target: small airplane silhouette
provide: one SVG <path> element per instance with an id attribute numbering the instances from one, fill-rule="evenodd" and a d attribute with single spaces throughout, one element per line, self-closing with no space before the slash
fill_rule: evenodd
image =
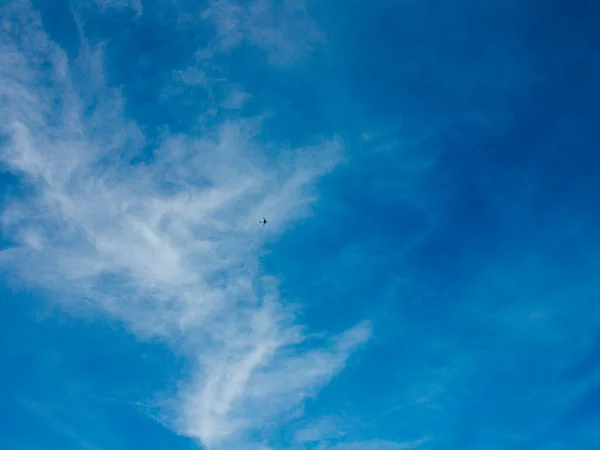
<path id="1" fill-rule="evenodd" d="M 264 227 L 268 221 L 267 219 L 263 217 L 263 219 L 258 221 L 260 222 L 258 223 L 261 223 Z"/>

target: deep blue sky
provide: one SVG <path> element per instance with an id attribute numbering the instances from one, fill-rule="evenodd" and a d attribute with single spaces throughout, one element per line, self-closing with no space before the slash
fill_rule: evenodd
<path id="1" fill-rule="evenodd" d="M 322 450 L 487 449 L 593 450 L 600 441 L 600 140 L 598 134 L 600 91 L 600 5 L 584 0 L 456 1 L 168 0 L 8 0 L 0 5 L 0 381 L 0 447 L 4 449 L 317 449 Z M 264 228 L 256 222 L 262 215 L 271 220 Z"/>

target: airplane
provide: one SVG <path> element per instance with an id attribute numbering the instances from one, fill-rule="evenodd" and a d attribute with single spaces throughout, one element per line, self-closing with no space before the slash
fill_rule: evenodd
<path id="1" fill-rule="evenodd" d="M 267 224 L 266 223 L 269 221 L 267 219 L 263 217 L 263 219 L 258 221 L 260 222 L 258 223 L 262 223 L 263 226 Z"/>

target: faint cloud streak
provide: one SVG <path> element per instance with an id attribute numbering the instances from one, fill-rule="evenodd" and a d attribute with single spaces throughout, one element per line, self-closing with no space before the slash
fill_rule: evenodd
<path id="1" fill-rule="evenodd" d="M 308 14 L 306 2 L 302 0 L 254 0 L 250 2 L 242 2 L 234 0 L 213 0 L 208 8 L 203 12 L 202 17 L 215 25 L 219 38 L 215 51 L 228 51 L 246 42 L 256 46 L 266 52 L 271 63 L 277 66 L 283 66 L 298 60 L 308 54 L 317 44 L 325 42 L 325 37 Z"/>

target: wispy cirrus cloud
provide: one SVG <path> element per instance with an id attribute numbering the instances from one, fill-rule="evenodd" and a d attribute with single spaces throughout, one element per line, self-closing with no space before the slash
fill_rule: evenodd
<path id="1" fill-rule="evenodd" d="M 306 423 L 295 432 L 294 439 L 297 448 L 313 448 L 321 450 L 394 450 L 426 448 L 426 444 L 433 440 L 428 437 L 421 437 L 416 439 L 401 441 L 397 441 L 373 438 L 367 439 L 360 437 L 370 426 L 361 419 L 341 416 L 326 416 L 312 422 Z"/>
<path id="2" fill-rule="evenodd" d="M 295 321 L 294 308 L 279 297 L 276 281 L 261 272 L 258 260 L 262 243 L 283 231 L 290 222 L 306 215 L 315 198 L 314 183 L 337 165 L 342 145 L 334 139 L 319 142 L 313 147 L 282 152 L 275 160 L 266 158 L 260 141 L 261 121 L 254 118 L 225 118 L 197 132 L 183 133 L 165 132 L 154 142 L 126 112 L 126 98 L 105 81 L 102 50 L 81 51 L 77 60 L 69 60 L 65 52 L 47 36 L 38 15 L 26 1 L 12 1 L 1 8 L 3 31 L 0 43 L 0 87 L 3 98 L 0 161 L 4 169 L 20 177 L 24 187 L 20 194 L 7 199 L 1 216 L 3 235 L 14 243 L 0 255 L 1 266 L 22 278 L 49 290 L 67 307 L 81 308 L 82 302 L 124 322 L 142 338 L 162 338 L 189 358 L 192 374 L 167 408 L 166 423 L 210 448 L 241 440 L 253 429 L 273 426 L 295 410 L 343 368 L 349 355 L 370 337 L 370 326 L 367 321 L 333 338 L 312 337 Z M 247 12 L 255 22 L 266 14 L 257 3 Z M 271 219 L 269 228 L 258 227 L 255 220 L 265 214 Z M 265 44 L 271 40 L 251 29 L 252 39 Z"/>
<path id="3" fill-rule="evenodd" d="M 218 38 L 215 51 L 227 51 L 243 43 L 249 43 L 263 50 L 267 53 L 270 62 L 278 66 L 284 65 L 295 61 L 309 53 L 316 44 L 325 42 L 325 37 L 308 14 L 306 0 L 254 0 L 250 2 L 242 2 L 235 0 L 212 0 L 208 8 L 203 11 L 202 17 L 214 24 L 218 33 Z"/>
<path id="4" fill-rule="evenodd" d="M 564 5 L 540 11 L 538 2 L 490 4 L 464 15 L 469 2 L 443 3 L 432 13 L 432 2 L 376 2 L 369 5 L 301 0 L 140 0 L 144 13 L 135 15 L 135 0 L 33 1 L 0 1 L 0 272 L 0 327 L 3 370 L 0 386 L 0 447 L 178 448 L 244 449 L 399 450 L 406 448 L 596 448 L 599 398 L 597 213 L 598 171 L 595 93 L 598 89 L 597 31 L 593 11 Z M 5 290 L 16 281 L 36 289 Z M 368 339 L 370 351 L 351 356 Z M 256 223 L 264 214 L 272 221 L 264 228 Z M 318 220 L 298 221 L 318 210 Z M 377 324 L 374 338 L 367 317 Z"/>

